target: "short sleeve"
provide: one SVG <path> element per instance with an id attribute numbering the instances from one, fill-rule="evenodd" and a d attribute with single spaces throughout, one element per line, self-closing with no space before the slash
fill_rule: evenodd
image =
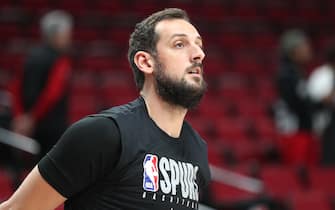
<path id="1" fill-rule="evenodd" d="M 38 168 L 43 178 L 56 190 L 65 197 L 68 198 L 83 190 L 96 182 L 113 169 L 118 162 L 121 151 L 120 132 L 114 120 L 103 117 L 87 117 L 72 125 L 63 135 L 58 142 L 52 149 L 38 164 Z"/>

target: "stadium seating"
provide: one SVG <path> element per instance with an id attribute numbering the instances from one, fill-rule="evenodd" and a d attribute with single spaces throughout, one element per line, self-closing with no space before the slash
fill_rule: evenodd
<path id="1" fill-rule="evenodd" d="M 290 200 L 292 208 L 294 209 L 301 210 L 299 209 L 308 210 L 316 210 L 314 209 L 330 210 L 332 209 L 331 204 L 327 196 L 324 192 L 315 190 L 311 190 L 313 191 L 302 191 L 294 193 Z"/>
<path id="2" fill-rule="evenodd" d="M 0 169 L 0 202 L 4 200 L 9 198 L 9 197 L 13 192 L 12 180 L 10 175 L 7 171 Z"/>
<path id="3" fill-rule="evenodd" d="M 272 196 L 282 199 L 290 197 L 292 193 L 293 193 L 301 188 L 298 177 L 297 177 L 293 168 L 281 166 L 264 166 L 261 173 L 261 177 L 264 182 L 266 191 Z"/>
<path id="4" fill-rule="evenodd" d="M 310 171 L 310 175 L 311 183 L 314 189 L 317 189 L 326 193 L 331 196 L 335 196 L 335 184 L 333 180 L 334 180 L 335 174 L 335 169 L 333 168 L 316 168 Z"/>

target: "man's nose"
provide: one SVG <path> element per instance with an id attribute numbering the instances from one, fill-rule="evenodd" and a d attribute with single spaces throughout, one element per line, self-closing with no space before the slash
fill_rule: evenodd
<path id="1" fill-rule="evenodd" d="M 202 62 L 203 58 L 204 60 L 205 54 L 203 50 L 200 46 L 195 44 L 195 46 L 193 46 L 192 51 L 192 62 Z"/>

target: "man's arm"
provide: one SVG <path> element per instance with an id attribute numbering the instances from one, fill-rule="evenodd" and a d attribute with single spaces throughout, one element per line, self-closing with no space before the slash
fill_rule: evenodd
<path id="1" fill-rule="evenodd" d="M 43 179 L 37 167 L 35 167 L 23 182 L 16 192 L 12 196 L 9 200 L 4 202 L 5 203 L 0 204 L 0 210 L 53 210 L 65 201 L 66 199 L 60 194 Z"/>
<path id="2" fill-rule="evenodd" d="M 54 209 L 65 201 L 94 183 L 114 168 L 119 158 L 121 150 L 120 135 L 118 128 L 114 120 L 103 117 L 87 117 L 72 125 L 63 135 L 58 142 L 53 148 L 38 164 L 27 177 L 19 188 L 10 199 L 0 206 L 0 210 L 49 210 Z"/>
<path id="3" fill-rule="evenodd" d="M 41 160 L 10 199 L 0 206 L 0 210 L 49 210 L 54 209 L 66 200 L 83 191 L 89 186 L 94 184 L 115 168 L 121 153 L 121 142 L 119 130 L 116 123 L 111 119 L 103 117 L 87 117 L 72 125 L 63 135 L 58 142 L 48 154 Z"/>
<path id="4" fill-rule="evenodd" d="M 70 60 L 66 57 L 61 57 L 56 61 L 51 70 L 49 74 L 47 82 L 45 87 L 39 95 L 37 100 L 33 106 L 30 111 L 33 118 L 38 121 L 42 119 L 55 105 L 66 91 L 68 81 L 70 77 L 71 71 Z"/>
<path id="5" fill-rule="evenodd" d="M 15 97 L 14 104 L 14 111 L 15 117 L 13 121 L 13 131 L 27 136 L 31 136 L 36 122 L 42 119 L 55 105 L 66 91 L 67 84 L 69 80 L 70 74 L 70 60 L 66 57 L 62 57 L 57 59 L 55 63 L 50 71 L 46 85 L 41 92 L 37 91 L 40 91 L 35 84 L 36 82 L 36 74 L 40 74 L 34 68 L 35 63 L 32 61 L 27 63 L 25 67 L 25 71 L 22 77 L 21 83 L 16 84 L 16 88 L 12 90 L 14 90 Z M 20 88 L 23 96 L 23 102 L 19 96 L 20 92 Z M 22 102 L 27 106 L 24 111 Z M 31 101 L 35 99 L 37 101 Z M 38 96 L 36 99 L 36 94 Z"/>

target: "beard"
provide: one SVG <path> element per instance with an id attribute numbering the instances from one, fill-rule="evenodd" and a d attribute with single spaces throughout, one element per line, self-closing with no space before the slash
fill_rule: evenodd
<path id="1" fill-rule="evenodd" d="M 197 106 L 207 89 L 207 84 L 202 76 L 198 81 L 195 81 L 200 84 L 196 85 L 188 84 L 184 76 L 180 81 L 172 78 L 166 74 L 167 71 L 162 63 L 156 58 L 154 75 L 156 92 L 163 100 L 172 105 L 180 106 L 187 109 L 191 109 Z M 193 65 L 184 70 L 186 74 L 190 68 L 201 67 L 201 73 L 203 67 L 201 63 L 193 63 Z"/>

